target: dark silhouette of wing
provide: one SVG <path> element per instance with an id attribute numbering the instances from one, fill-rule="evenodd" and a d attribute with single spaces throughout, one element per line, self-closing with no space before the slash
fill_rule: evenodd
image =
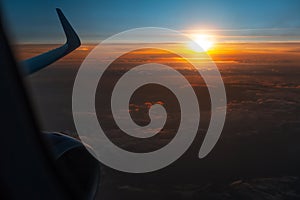
<path id="1" fill-rule="evenodd" d="M 77 34 L 72 27 L 60 9 L 57 8 L 56 10 L 66 36 L 67 40 L 65 44 L 55 49 L 49 51 L 40 55 L 34 57 L 21 62 L 21 66 L 23 66 L 25 74 L 25 75 L 29 75 L 39 70 L 44 68 L 54 62 L 68 54 L 80 46 L 81 44 L 80 40 Z"/>

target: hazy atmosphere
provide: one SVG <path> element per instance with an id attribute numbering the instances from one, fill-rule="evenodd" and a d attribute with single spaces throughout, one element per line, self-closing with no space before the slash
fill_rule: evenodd
<path id="1" fill-rule="evenodd" d="M 74 81 L 79 68 L 86 57 L 95 46 L 106 38 L 125 30 L 142 27 L 160 27 L 173 29 L 184 33 L 198 44 L 202 49 L 186 44 L 176 47 L 181 51 L 195 55 L 208 54 L 218 67 L 225 85 L 227 100 L 227 114 L 225 124 L 220 139 L 209 155 L 203 159 L 199 159 L 197 155 L 209 125 L 211 113 L 211 104 L 207 86 L 201 77 L 197 76 L 187 61 L 171 53 L 155 49 L 142 49 L 123 55 L 111 64 L 102 80 L 102 95 L 96 94 L 96 111 L 109 139 L 115 144 L 128 151 L 146 152 L 161 148 L 173 139 L 180 122 L 180 109 L 173 93 L 162 87 L 141 87 L 134 93 L 127 110 L 137 124 L 142 125 L 149 123 L 149 108 L 155 104 L 163 105 L 168 113 L 167 123 L 163 130 L 154 137 L 140 141 L 123 133 L 114 122 L 110 109 L 110 103 L 107 99 L 118 79 L 132 67 L 147 63 L 154 62 L 169 65 L 184 75 L 193 88 L 200 103 L 201 119 L 196 138 L 186 153 L 174 163 L 158 171 L 142 174 L 133 174 L 121 172 L 102 165 L 101 181 L 98 192 L 98 199 L 116 200 L 123 199 L 170 199 L 174 200 L 215 199 L 300 199 L 300 134 L 300 1 L 295 0 L 279 1 L 239 1 L 235 0 L 221 1 L 100 1 L 96 0 L 80 1 L 44 1 L 30 0 L 26 1 L 4 0 L 2 7 L 16 56 L 20 61 L 50 50 L 65 42 L 65 37 L 55 12 L 56 7 L 61 8 L 81 39 L 82 45 L 73 52 L 46 68 L 25 78 L 41 129 L 47 131 L 55 131 L 78 137 L 72 115 L 72 93 Z M 114 45 L 116 53 L 125 45 L 129 45 L 125 42 Z M 108 58 L 115 52 L 106 52 Z M 178 45 L 175 41 L 165 45 Z"/>

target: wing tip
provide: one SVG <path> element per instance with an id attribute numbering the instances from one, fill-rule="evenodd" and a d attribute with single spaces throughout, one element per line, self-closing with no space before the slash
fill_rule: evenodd
<path id="1" fill-rule="evenodd" d="M 28 75 L 33 73 L 39 70 L 44 68 L 54 62 L 68 54 L 77 48 L 81 45 L 81 42 L 79 37 L 61 10 L 62 9 L 56 8 L 57 13 L 65 34 L 67 39 L 66 43 L 60 47 L 41 54 L 27 60 L 23 61 L 21 65 L 23 65 L 24 69 L 25 75 Z"/>
<path id="2" fill-rule="evenodd" d="M 80 46 L 81 44 L 80 38 L 79 37 L 76 32 L 73 28 L 72 26 L 67 19 L 60 8 L 56 8 L 56 12 L 57 12 L 59 18 L 64 30 L 65 34 L 67 38 L 67 42 L 71 47 L 73 50 Z"/>

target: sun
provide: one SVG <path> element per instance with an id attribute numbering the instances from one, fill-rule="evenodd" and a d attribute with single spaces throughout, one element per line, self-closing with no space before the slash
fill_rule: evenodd
<path id="1" fill-rule="evenodd" d="M 191 37 L 195 43 L 192 43 L 189 45 L 192 50 L 199 52 L 207 51 L 213 47 L 214 43 L 214 41 L 213 36 L 204 34 L 195 34 L 191 36 Z M 197 45 L 194 44 L 196 43 Z M 201 48 L 198 47 L 200 46 Z"/>

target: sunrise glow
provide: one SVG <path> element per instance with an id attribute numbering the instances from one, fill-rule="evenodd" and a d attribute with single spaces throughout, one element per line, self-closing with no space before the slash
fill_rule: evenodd
<path id="1" fill-rule="evenodd" d="M 193 50 L 198 52 L 202 52 L 205 51 L 205 52 L 209 50 L 213 47 L 214 43 L 214 41 L 213 36 L 204 34 L 195 34 L 191 36 L 191 37 L 195 43 L 193 44 L 194 43 L 189 44 L 189 47 Z M 200 45 L 200 49 L 199 47 Z"/>

